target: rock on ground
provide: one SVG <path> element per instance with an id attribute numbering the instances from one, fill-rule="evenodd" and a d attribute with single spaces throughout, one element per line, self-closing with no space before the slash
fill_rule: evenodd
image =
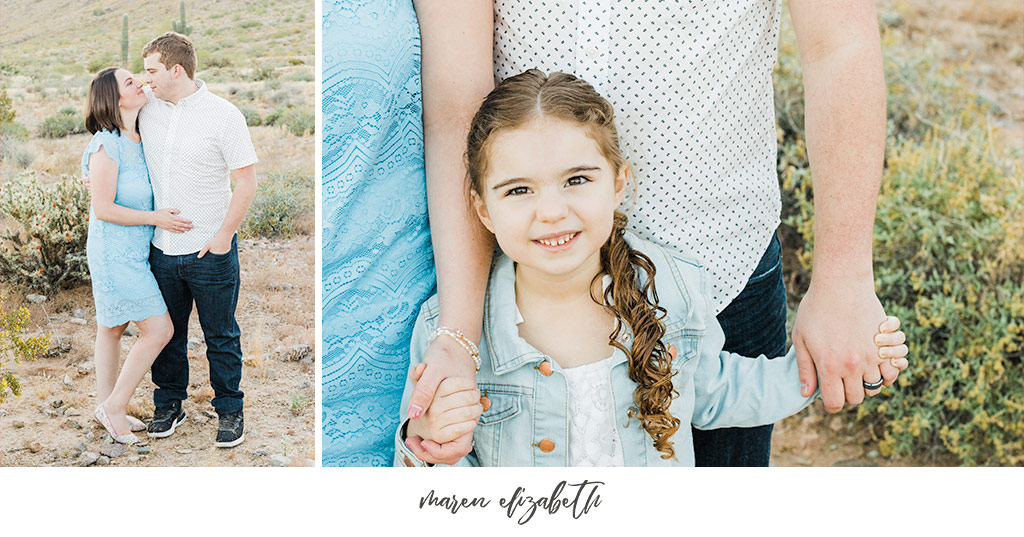
<path id="1" fill-rule="evenodd" d="M 78 466 L 84 467 L 93 465 L 99 460 L 100 456 L 99 454 L 92 452 L 87 451 L 80 454 L 77 461 Z"/>

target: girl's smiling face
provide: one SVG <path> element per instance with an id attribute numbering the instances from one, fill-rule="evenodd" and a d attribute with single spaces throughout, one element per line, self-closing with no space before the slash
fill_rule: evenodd
<path id="1" fill-rule="evenodd" d="M 628 171 L 625 165 L 618 171 L 602 153 L 598 145 L 580 124 L 542 116 L 519 128 L 499 131 L 490 141 L 487 153 L 487 170 L 482 182 L 482 194 L 473 196 L 478 215 L 483 223 L 494 235 L 503 252 L 520 265 L 554 276 L 566 276 L 581 270 L 598 272 L 600 266 L 599 252 L 612 232 L 614 212 L 622 200 Z"/>

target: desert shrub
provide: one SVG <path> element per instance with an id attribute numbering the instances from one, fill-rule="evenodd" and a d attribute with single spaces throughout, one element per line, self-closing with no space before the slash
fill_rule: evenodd
<path id="1" fill-rule="evenodd" d="M 39 136 L 47 138 L 58 138 L 85 132 L 84 119 L 79 113 L 72 108 L 67 107 L 61 109 L 58 113 L 45 119 L 39 127 Z"/>
<path id="2" fill-rule="evenodd" d="M 309 72 L 299 72 L 288 75 L 284 78 L 289 81 L 306 82 L 314 82 L 315 78 L 313 74 Z"/>
<path id="3" fill-rule="evenodd" d="M 87 61 L 86 68 L 89 73 L 94 75 L 100 71 L 108 67 L 119 65 L 120 62 L 110 57 L 104 56 L 94 56 Z"/>
<path id="4" fill-rule="evenodd" d="M 307 134 L 313 134 L 315 129 L 315 116 L 309 111 L 299 107 L 288 107 L 282 113 L 276 122 L 285 126 L 288 132 L 296 136 L 303 136 Z"/>
<path id="5" fill-rule="evenodd" d="M 1024 465 L 1024 210 L 1024 182 L 1020 163 L 997 154 L 990 134 L 986 107 L 962 85 L 963 66 L 943 64 L 931 50 L 912 52 L 895 29 L 884 31 L 883 48 L 889 93 L 886 165 L 879 197 L 875 227 L 874 265 L 877 294 L 887 312 L 901 317 L 911 351 L 911 366 L 894 386 L 856 408 L 855 420 L 881 438 L 879 449 L 886 456 L 912 456 L 920 460 L 958 459 L 962 464 Z M 778 165 L 783 196 L 783 225 L 780 230 L 786 257 L 799 261 L 793 267 L 791 304 L 806 291 L 813 251 L 813 193 L 804 140 L 799 64 L 785 52 L 794 48 L 791 35 L 784 34 L 776 77 L 776 99 L 780 146 Z"/>
<path id="6" fill-rule="evenodd" d="M 239 232 L 241 238 L 272 237 L 288 237 L 298 233 L 307 234 L 313 229 L 314 202 L 313 180 L 311 176 L 287 172 L 274 172 L 260 178 L 258 190 Z"/>
<path id="7" fill-rule="evenodd" d="M 28 130 L 23 126 L 15 122 L 9 122 L 5 123 L 0 123 L 0 137 L 11 138 L 21 141 L 27 141 L 28 137 Z"/>
<path id="8" fill-rule="evenodd" d="M 9 136 L 0 136 L 0 160 L 14 163 L 21 168 L 28 168 L 32 163 L 35 157 L 31 150 L 25 147 L 18 138 Z"/>
<path id="9" fill-rule="evenodd" d="M 290 65 L 303 65 L 305 64 L 304 60 L 297 58 L 290 58 L 288 61 Z"/>
<path id="10" fill-rule="evenodd" d="M 272 79 L 268 79 L 264 81 L 264 87 L 268 90 L 277 90 L 281 88 L 282 83 L 280 79 L 274 78 Z"/>
<path id="11" fill-rule="evenodd" d="M 252 72 L 248 75 L 250 80 L 255 81 L 271 80 L 277 78 L 278 74 L 273 66 L 258 63 L 254 65 Z"/>
<path id="12" fill-rule="evenodd" d="M 89 281 L 86 257 L 86 242 L 88 231 L 89 195 L 78 177 L 64 175 L 53 185 L 43 186 L 33 172 L 24 172 L 13 180 L 0 186 L 0 211 L 18 223 L 13 229 L 4 230 L 0 236 L 0 275 L 6 281 L 46 292 L 71 287 Z"/>
<path id="13" fill-rule="evenodd" d="M 234 64 L 232 62 L 229 58 L 222 56 L 216 56 L 218 57 L 213 57 L 206 60 L 202 63 L 205 67 L 214 68 L 223 68 L 230 67 Z"/>
<path id="14" fill-rule="evenodd" d="M 240 107 L 239 110 L 243 115 L 245 119 L 247 126 L 258 126 L 262 124 L 262 119 L 259 113 L 256 109 L 249 107 Z"/>
<path id="15" fill-rule="evenodd" d="M 30 319 L 30 314 L 27 308 L 22 307 L 11 311 L 7 311 L 4 304 L 5 296 L 0 293 L 0 403 L 5 402 L 8 390 L 16 397 L 21 396 L 21 384 L 8 367 L 12 359 L 15 364 L 20 364 L 21 360 L 32 360 L 48 349 L 50 335 L 42 336 L 23 337 Z"/>
<path id="16" fill-rule="evenodd" d="M 277 109 L 269 111 L 263 120 L 264 125 L 270 125 L 268 126 L 278 125 L 284 113 L 284 109 Z"/>
<path id="17" fill-rule="evenodd" d="M 260 26 L 263 24 L 259 21 L 255 20 L 247 20 L 238 24 L 239 28 L 248 29 Z"/>
<path id="18" fill-rule="evenodd" d="M 13 122 L 16 116 L 16 112 L 13 108 L 13 104 L 7 92 L 7 87 L 0 87 L 0 124 Z"/>

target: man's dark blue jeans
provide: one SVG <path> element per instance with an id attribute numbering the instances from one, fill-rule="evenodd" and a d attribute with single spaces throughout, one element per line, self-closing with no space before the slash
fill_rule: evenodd
<path id="1" fill-rule="evenodd" d="M 786 350 L 786 293 L 781 264 L 781 244 L 776 234 L 768 246 L 767 250 L 740 295 L 727 306 L 717 317 L 725 334 L 724 350 L 746 356 L 755 357 L 763 354 L 770 358 L 782 356 Z M 693 428 L 693 435 L 696 466 L 768 466 L 771 448 L 772 424 L 750 428 L 727 428 L 703 431 Z"/>
<path id="2" fill-rule="evenodd" d="M 215 396 L 211 403 L 219 415 L 242 410 L 243 393 L 239 388 L 242 369 L 240 330 L 235 318 L 240 282 L 237 236 L 232 241 L 231 251 L 221 255 L 208 252 L 201 258 L 197 258 L 198 252 L 184 255 L 167 255 L 151 245 L 150 264 L 165 301 L 173 324 L 174 336 L 157 357 L 152 367 L 152 380 L 157 387 L 154 392 L 154 404 L 158 407 L 167 406 L 187 398 L 187 387 L 189 382 L 188 345 L 188 323 L 194 302 L 205 338 L 211 383 Z"/>

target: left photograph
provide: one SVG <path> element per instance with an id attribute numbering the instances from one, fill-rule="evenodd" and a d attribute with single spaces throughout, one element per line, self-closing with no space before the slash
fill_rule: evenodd
<path id="1" fill-rule="evenodd" d="M 0 31 L 0 466 L 315 466 L 315 112 L 315 5 L 309 0 L 235 3 L 91 1 L 72 4 L 48 1 L 4 1 Z"/>

